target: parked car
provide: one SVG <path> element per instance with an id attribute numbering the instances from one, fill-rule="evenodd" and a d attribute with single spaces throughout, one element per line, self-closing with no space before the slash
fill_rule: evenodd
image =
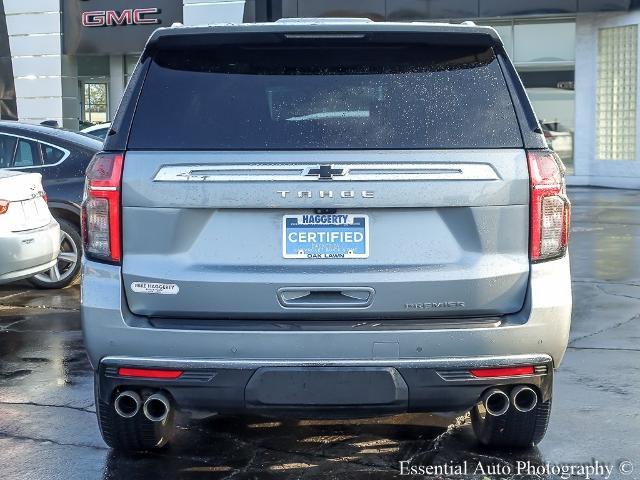
<path id="1" fill-rule="evenodd" d="M 29 280 L 39 288 L 62 288 L 77 280 L 80 270 L 80 259 L 82 254 L 80 232 L 80 205 L 83 193 L 85 171 L 94 153 L 100 149 L 103 144 L 99 141 L 76 133 L 44 126 L 8 121 L 0 121 L 0 168 L 41 174 L 44 188 L 47 193 L 49 209 L 60 225 L 61 233 L 60 256 L 56 265 L 49 270 L 39 274 Z"/>
<path id="2" fill-rule="evenodd" d="M 81 314 L 86 348 L 95 371 L 96 412 L 105 442 L 115 448 L 137 450 L 158 448 L 170 441 L 176 413 L 367 416 L 392 413 L 471 410 L 472 426 L 482 444 L 524 448 L 542 440 L 551 411 L 553 377 L 567 346 L 572 308 L 568 255 L 569 209 L 561 160 L 547 147 L 524 89 L 496 31 L 489 27 L 414 23 L 381 23 L 312 19 L 259 24 L 162 28 L 153 33 L 130 81 L 111 133 L 87 170 Z"/>
<path id="3" fill-rule="evenodd" d="M 98 124 L 82 129 L 81 132 L 85 134 L 90 135 L 102 141 L 104 141 L 111 126 L 111 123 L 101 123 L 103 124 Z"/>
<path id="4" fill-rule="evenodd" d="M 26 174 L 4 170 L 0 170 L 0 284 L 30 277 L 55 267 L 60 247 L 60 227 L 48 210 L 41 181 L 41 175 L 37 173 Z"/>

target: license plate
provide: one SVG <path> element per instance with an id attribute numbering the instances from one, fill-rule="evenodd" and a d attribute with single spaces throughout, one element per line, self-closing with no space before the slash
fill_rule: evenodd
<path id="1" fill-rule="evenodd" d="M 26 200 L 21 202 L 26 221 L 33 219 L 38 216 L 38 213 L 35 201 L 33 200 Z"/>
<path id="2" fill-rule="evenodd" d="M 368 215 L 342 214 L 301 214 L 299 215 L 284 215 L 283 220 L 283 258 L 308 258 L 312 259 L 343 258 L 368 258 L 369 250 Z"/>

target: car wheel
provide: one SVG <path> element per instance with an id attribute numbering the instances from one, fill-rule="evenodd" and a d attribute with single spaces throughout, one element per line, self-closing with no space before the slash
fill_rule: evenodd
<path id="1" fill-rule="evenodd" d="M 82 245 L 80 234 L 77 228 L 69 222 L 61 219 L 57 219 L 60 226 L 61 240 L 61 245 L 60 252 L 56 265 L 48 270 L 31 278 L 30 281 L 34 286 L 44 289 L 58 289 L 63 288 L 73 283 L 78 279 L 81 267 Z"/>
<path id="2" fill-rule="evenodd" d="M 472 427 L 480 443 L 487 446 L 505 448 L 528 448 L 539 443 L 543 438 L 546 432 L 551 412 L 551 398 L 545 402 L 540 402 L 531 410 L 527 412 L 517 411 L 512 405 L 504 415 L 494 416 L 487 414 L 482 403 L 477 404 L 471 411 Z"/>

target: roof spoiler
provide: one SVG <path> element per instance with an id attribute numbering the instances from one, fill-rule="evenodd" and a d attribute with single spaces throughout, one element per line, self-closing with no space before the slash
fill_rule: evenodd
<path id="1" fill-rule="evenodd" d="M 156 50 L 213 46 L 221 44 L 249 44 L 274 45 L 317 38 L 390 43 L 423 43 L 431 45 L 502 47 L 502 42 L 497 32 L 491 27 L 457 24 L 414 22 L 408 23 L 374 22 L 367 19 L 287 19 L 278 22 L 247 24 L 226 24 L 192 27 L 159 28 L 151 35 L 141 58 L 151 57 Z"/>

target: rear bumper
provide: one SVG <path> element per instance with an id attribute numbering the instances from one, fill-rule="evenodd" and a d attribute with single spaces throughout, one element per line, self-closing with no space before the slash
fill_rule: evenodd
<path id="1" fill-rule="evenodd" d="M 58 223 L 54 219 L 47 225 L 37 229 L 20 232 L 14 232 L 0 235 L 0 283 L 8 282 L 30 277 L 51 268 L 56 262 L 60 246 L 60 231 Z"/>
<path id="2" fill-rule="evenodd" d="M 349 408 L 367 411 L 453 411 L 470 407 L 488 386 L 516 383 L 537 385 L 543 395 L 550 387 L 552 370 L 559 365 L 567 346 L 571 312 L 571 292 L 568 258 L 533 265 L 525 305 L 519 313 L 502 317 L 495 323 L 464 324 L 463 319 L 435 322 L 429 321 L 409 327 L 393 328 L 393 321 L 380 322 L 383 327 L 306 328 L 288 322 L 265 322 L 265 329 L 229 320 L 225 328 L 206 327 L 197 329 L 186 323 L 181 329 L 171 325 L 160 327 L 151 320 L 129 313 L 123 292 L 120 267 L 84 261 L 81 314 L 86 348 L 98 378 L 99 396 L 109 402 L 114 388 L 124 385 L 167 389 L 180 408 L 211 411 L 324 409 L 339 410 L 348 407 L 334 402 L 326 405 L 306 405 L 303 397 L 287 406 L 273 401 L 266 405 L 255 392 L 256 381 L 272 370 L 289 373 L 293 385 L 310 385 L 323 379 L 324 390 L 345 397 L 335 386 L 339 384 L 365 385 L 372 382 L 388 396 L 375 397 L 373 406 L 353 396 Z M 445 380 L 440 371 L 454 365 L 463 371 L 470 366 L 515 365 L 524 363 L 546 366 L 546 374 L 510 379 L 471 379 Z M 137 380 L 117 377 L 114 368 L 124 364 L 131 367 L 141 366 L 183 368 L 194 373 L 175 381 Z M 288 386 L 277 372 L 270 377 L 280 390 Z M 199 374 L 211 377 L 210 383 L 197 383 Z M 339 369 L 333 375 L 320 371 L 327 368 Z"/>
<path id="3" fill-rule="evenodd" d="M 516 384 L 527 384 L 535 387 L 541 399 L 546 402 L 551 396 L 553 369 L 552 359 L 546 355 L 520 355 L 522 356 L 429 359 L 414 361 L 386 361 L 276 362 L 157 359 L 106 357 L 100 364 L 97 377 L 99 395 L 102 402 L 111 404 L 116 390 L 129 389 L 152 392 L 161 390 L 169 394 L 175 407 L 181 411 L 230 414 L 246 413 L 307 416 L 347 416 L 400 413 L 405 412 L 443 412 L 467 410 L 477 403 L 482 393 L 489 387 L 500 386 L 507 389 Z M 493 378 L 476 378 L 468 372 L 470 368 L 503 366 L 535 365 L 534 375 Z M 123 377 L 118 375 L 118 367 L 173 369 L 184 371 L 176 380 L 158 380 Z"/>

